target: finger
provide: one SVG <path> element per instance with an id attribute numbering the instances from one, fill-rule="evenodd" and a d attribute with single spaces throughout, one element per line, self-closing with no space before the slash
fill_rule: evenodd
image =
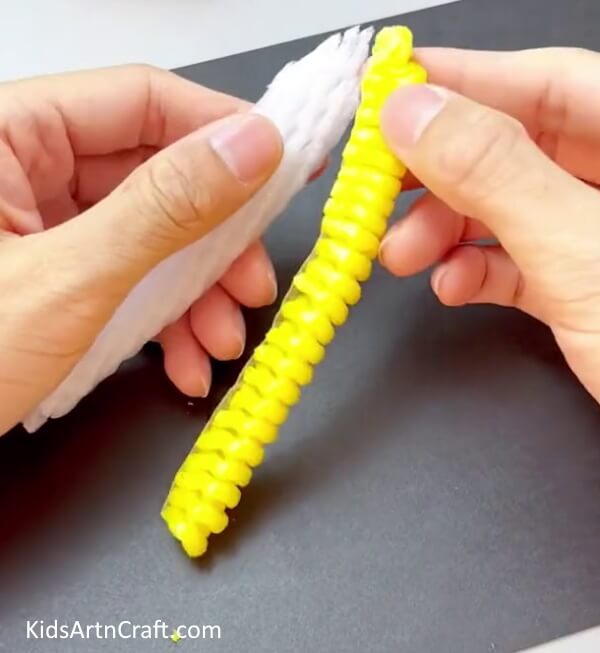
<path id="1" fill-rule="evenodd" d="M 569 175 L 546 157 L 533 143 L 520 123 L 501 113 L 439 88 L 425 85 L 403 88 L 393 94 L 383 111 L 382 125 L 387 141 L 397 154 L 433 192 L 458 213 L 477 217 L 495 235 L 524 273 L 538 273 L 549 260 L 569 253 L 565 248 L 577 248 L 570 253 L 580 257 L 579 243 L 596 230 L 595 222 L 600 208 L 600 199 L 597 192 Z"/>
<path id="2" fill-rule="evenodd" d="M 246 334 L 244 320 L 239 305 L 220 287 L 216 285 L 211 288 L 199 299 L 192 306 L 190 310 L 190 320 L 193 333 L 200 343 L 210 355 L 219 360 L 230 360 L 239 358 L 243 352 Z"/>
<path id="3" fill-rule="evenodd" d="M 593 52 L 574 49 L 549 48 L 519 52 L 472 52 L 460 50 L 435 49 L 422 51 L 419 56 L 430 69 L 432 82 L 449 88 L 482 103 L 498 109 L 514 117 L 524 124 L 541 149 L 562 167 L 575 176 L 596 183 L 600 182 L 599 164 L 600 122 L 597 117 L 600 104 L 600 81 L 596 72 L 600 66 L 600 54 Z"/>
<path id="4" fill-rule="evenodd" d="M 445 256 L 448 251 L 460 243 L 490 238 L 492 234 L 480 223 L 456 212 L 430 193 L 425 193 L 409 209 L 406 217 L 392 227 L 383 240 L 380 251 L 380 261 L 395 276 L 407 276 L 423 271 Z"/>
<path id="5" fill-rule="evenodd" d="M 527 289 L 520 271 L 514 262 L 502 248 L 497 246 L 481 247 L 467 245 L 455 248 L 448 256 L 433 272 L 431 282 L 433 290 L 443 304 L 450 306 L 461 306 L 467 304 L 492 304 L 517 308 L 538 318 L 534 301 Z"/>
<path id="6" fill-rule="evenodd" d="M 583 137 L 600 141 L 600 122 L 597 117 L 600 104 L 600 80 L 598 76 L 600 57 L 598 53 L 576 49 L 552 48 L 515 52 L 486 52 L 439 48 L 416 50 L 416 58 L 427 68 L 431 84 L 443 86 L 483 104 L 493 107 L 516 118 L 535 134 L 542 132 L 562 132 L 574 138 Z"/>
<path id="7" fill-rule="evenodd" d="M 79 212 L 79 207 L 66 188 L 56 195 L 50 200 L 38 203 L 38 209 L 43 221 L 44 228 L 48 229 L 76 216 Z"/>
<path id="8" fill-rule="evenodd" d="M 246 113 L 217 122 L 177 142 L 145 163 L 107 198 L 76 218 L 41 233 L 2 241 L 3 268 L 7 284 L 26 288 L 29 299 L 6 307 L 5 313 L 12 316 L 12 337 L 23 340 L 23 324 L 27 325 L 27 347 L 34 350 L 36 385 L 28 385 L 27 395 L 13 411 L 17 419 L 31 406 L 35 405 L 64 379 L 135 285 L 162 260 L 201 237 L 247 202 L 275 170 L 283 154 L 281 138 L 274 126 L 263 117 Z M 167 355 L 166 367 L 175 375 L 187 353 L 192 360 L 202 360 L 200 343 L 193 336 L 193 347 L 188 337 L 180 334 L 175 353 Z M 187 376 L 176 382 L 190 392 L 201 392 Z M 47 342 L 55 343 L 56 354 L 49 355 L 47 351 Z"/>
<path id="9" fill-rule="evenodd" d="M 46 138 L 50 135 L 57 139 L 60 132 L 66 133 L 75 155 L 99 155 L 133 148 L 143 145 L 162 148 L 197 129 L 216 120 L 249 107 L 247 102 L 206 88 L 166 71 L 147 66 L 135 65 L 42 77 L 0 86 L 0 100 L 11 100 L 2 103 L 2 120 L 23 127 L 36 125 L 42 127 Z"/>
<path id="10" fill-rule="evenodd" d="M 192 397 L 206 397 L 209 391 L 211 383 L 211 373 L 210 360 L 192 331 L 189 313 L 185 314 L 181 319 L 166 328 L 157 338 L 164 351 L 164 364 L 166 373 L 175 386 L 183 393 Z"/>
<path id="11" fill-rule="evenodd" d="M 249 114 L 240 114 L 213 124 L 181 140 L 153 157 L 140 167 L 114 192 L 77 219 L 65 223 L 43 234 L 45 257 L 51 256 L 50 251 L 61 257 L 60 267 L 78 270 L 80 275 L 79 288 L 88 284 L 95 286 L 94 296 L 115 302 L 123 299 L 114 291 L 115 285 L 122 294 L 161 260 L 204 235 L 244 204 L 275 170 L 281 157 L 282 148 L 280 136 L 274 126 L 266 118 Z"/>
<path id="12" fill-rule="evenodd" d="M 125 150 L 104 155 L 77 157 L 75 163 L 75 171 L 70 184 L 70 193 L 80 210 L 85 210 L 111 193 L 130 174 L 140 165 L 157 153 L 157 147 L 140 146 L 130 150 Z M 330 163 L 329 156 L 310 177 L 309 182 L 316 181 L 324 172 Z"/>
<path id="13" fill-rule="evenodd" d="M 39 213 L 36 200 L 24 170 L 11 148 L 0 140 L 0 162 L 2 170 L 0 177 L 0 229 L 22 235 L 38 232 L 43 229 L 42 219 Z"/>
<path id="14" fill-rule="evenodd" d="M 222 278 L 220 282 L 224 289 L 241 304 L 248 307 L 256 308 L 272 304 L 277 296 L 277 283 L 274 269 L 267 252 L 262 243 L 256 242 L 249 247 L 230 267 Z"/>
<path id="15" fill-rule="evenodd" d="M 140 165 L 157 153 L 157 148 L 149 146 L 140 146 L 136 148 L 103 155 L 80 156 L 75 159 L 75 171 L 70 184 L 70 191 L 80 210 L 85 210 L 111 193 L 130 174 Z M 309 182 L 315 181 L 324 173 L 330 163 L 330 157 L 328 157 L 310 177 Z"/>

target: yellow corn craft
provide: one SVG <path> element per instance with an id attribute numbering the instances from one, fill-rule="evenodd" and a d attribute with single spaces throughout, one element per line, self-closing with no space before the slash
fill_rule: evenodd
<path id="1" fill-rule="evenodd" d="M 222 532 L 228 524 L 227 510 L 235 507 L 241 498 L 240 489 L 249 483 L 253 469 L 263 461 L 264 446 L 276 440 L 279 428 L 286 420 L 290 407 L 299 401 L 302 387 L 312 381 L 314 366 L 323 359 L 326 347 L 334 337 L 336 328 L 346 321 L 350 307 L 358 302 L 361 295 L 360 283 L 368 279 L 406 170 L 388 149 L 380 133 L 379 116 L 386 99 L 399 86 L 426 82 L 426 71 L 412 60 L 412 33 L 405 27 L 384 28 L 378 33 L 362 84 L 362 96 L 351 135 L 342 155 L 342 165 L 324 209 L 321 232 L 314 249 L 294 279 L 271 328 L 244 368 L 238 380 L 219 405 L 176 475 L 162 512 L 169 529 L 190 557 L 199 557 L 206 551 L 209 534 Z"/>

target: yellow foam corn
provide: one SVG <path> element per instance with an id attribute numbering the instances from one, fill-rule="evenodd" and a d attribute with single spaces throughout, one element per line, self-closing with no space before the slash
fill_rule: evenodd
<path id="1" fill-rule="evenodd" d="M 300 400 L 301 387 L 311 382 L 314 368 L 324 357 L 326 347 L 334 337 L 336 328 L 347 320 L 350 306 L 359 302 L 362 283 L 368 279 L 406 170 L 388 149 L 380 132 L 379 114 L 389 95 L 400 86 L 426 82 L 425 70 L 412 60 L 412 33 L 405 27 L 384 28 L 377 36 L 362 84 L 361 101 L 350 137 L 342 156 L 342 165 L 325 206 L 320 235 L 314 249 L 294 279 L 271 328 L 207 424 L 176 476 L 161 514 L 170 531 L 190 557 L 199 557 L 206 551 L 209 536 L 223 531 L 228 525 L 227 511 L 239 503 L 242 488 L 250 482 L 253 468 L 263 461 L 265 446 L 275 441 L 280 427 L 286 420 L 290 408 Z"/>

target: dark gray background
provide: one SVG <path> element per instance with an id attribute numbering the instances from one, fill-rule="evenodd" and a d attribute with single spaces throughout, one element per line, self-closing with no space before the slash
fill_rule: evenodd
<path id="1" fill-rule="evenodd" d="M 364 300 L 337 339 L 311 387 L 244 496 L 229 531 L 212 541 L 210 553 L 201 564 L 189 563 L 164 528 L 158 514 L 172 476 L 222 392 L 235 377 L 238 364 L 216 367 L 216 390 L 209 401 L 190 406 L 165 381 L 158 354 L 150 352 L 127 365 L 68 417 L 29 437 L 17 430 L 0 441 L 0 588 L 0 651 L 165 651 L 176 645 L 169 642 L 25 641 L 25 619 L 116 623 L 123 619 L 146 624 L 160 617 L 174 624 L 220 624 L 222 641 L 179 642 L 181 651 L 401 651 L 405 653 L 507 653 L 600 623 L 600 410 L 572 378 L 546 329 L 517 313 L 493 308 L 443 309 L 432 298 L 426 277 L 397 282 L 378 271 L 367 287 Z M 600 4 L 595 0 L 468 0 L 404 17 L 421 44 L 507 49 L 560 44 L 600 48 Z M 285 61 L 303 54 L 320 39 L 313 38 L 183 70 L 183 74 L 203 83 L 253 99 Z M 267 237 L 283 290 L 316 237 L 321 206 L 335 171 L 335 164 L 326 177 L 302 194 Z M 256 343 L 270 321 L 270 310 L 249 315 L 251 340 Z"/>

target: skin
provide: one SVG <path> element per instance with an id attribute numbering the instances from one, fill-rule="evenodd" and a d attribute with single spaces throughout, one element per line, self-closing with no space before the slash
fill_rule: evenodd
<path id="1" fill-rule="evenodd" d="M 249 104 L 152 68 L 136 66 L 36 79 L 0 85 L 0 290 L 3 299 L 0 323 L 0 435 L 17 423 L 64 378 L 87 349 L 130 289 L 158 262 L 210 230 L 248 200 L 275 171 L 283 151 L 276 127 L 262 118 L 248 116 Z M 210 386 L 210 357 L 223 360 L 239 357 L 245 342 L 245 327 L 240 306 L 257 307 L 272 303 L 277 293 L 275 275 L 265 248 L 258 241 L 236 260 L 217 285 L 196 301 L 186 315 L 156 336 L 163 348 L 166 373 L 181 391 L 192 396 L 206 396 Z M 246 152 L 245 169 L 231 155 L 231 142 Z"/>
<path id="2" fill-rule="evenodd" d="M 255 160 L 253 174 L 238 175 L 222 156 L 217 135 L 249 105 L 153 69 L 131 67 L 2 85 L 0 89 L 0 288 L 3 300 L 0 327 L 0 433 L 9 429 L 63 379 L 134 284 L 159 261 L 210 230 L 244 203 L 272 174 L 281 156 L 281 145 L 271 125 L 255 125 L 243 134 Z M 597 401 L 600 394 L 600 240 L 597 236 L 600 196 L 594 186 L 600 183 L 600 54 L 575 50 L 546 50 L 506 53 L 427 49 L 416 53 L 429 72 L 432 86 L 400 89 L 391 97 L 382 114 L 382 129 L 389 145 L 411 170 L 410 187 L 428 189 L 386 236 L 380 252 L 381 263 L 397 276 L 411 275 L 433 267 L 432 287 L 442 303 L 451 306 L 485 302 L 519 308 L 549 325 L 574 372 Z M 263 247 L 257 243 L 237 261 L 218 284 L 197 301 L 186 316 L 157 336 L 164 349 L 166 373 L 183 393 L 204 397 L 210 386 L 210 356 L 224 360 L 240 355 L 245 337 L 239 305 L 260 306 L 274 300 L 276 290 L 272 268 Z M 495 246 L 482 246 L 480 239 L 495 238 Z"/>
<path id="3" fill-rule="evenodd" d="M 595 186 L 600 183 L 600 55 L 594 52 L 560 49 L 505 53 L 428 49 L 417 52 L 417 57 L 430 73 L 431 87 L 399 90 L 390 100 L 381 119 L 386 140 L 413 173 L 412 186 L 424 185 L 428 190 L 386 236 L 380 254 L 381 261 L 396 276 L 412 275 L 433 266 L 432 288 L 442 303 L 451 306 L 488 303 L 517 308 L 548 324 L 573 371 L 596 400 L 600 400 L 600 242 L 598 235 L 600 196 Z M 483 247 L 478 241 L 493 238 L 497 244 Z"/>

